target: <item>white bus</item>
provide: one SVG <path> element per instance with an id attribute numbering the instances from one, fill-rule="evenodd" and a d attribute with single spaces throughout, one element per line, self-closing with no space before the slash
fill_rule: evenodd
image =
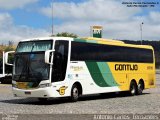
<path id="1" fill-rule="evenodd" d="M 4 60 L 5 60 L 4 56 L 5 52 L 3 50 L 2 55 L 2 57 L 0 61 L 0 83 L 3 84 L 11 84 L 12 82 L 12 70 L 11 66 L 6 66 Z M 7 69 L 9 70 L 6 70 Z"/>
<path id="2" fill-rule="evenodd" d="M 155 62 L 153 49 L 151 46 L 141 45 L 136 45 L 126 44 L 121 41 L 110 40 L 98 38 L 80 38 L 54 37 L 49 37 L 47 38 L 37 38 L 20 41 L 14 54 L 13 73 L 12 82 L 13 92 L 14 96 L 23 97 L 36 97 L 40 99 L 40 100 L 49 98 L 64 97 L 70 97 L 72 101 L 77 101 L 80 95 L 94 94 L 101 93 L 124 91 L 129 91 L 131 95 L 142 94 L 143 89 L 155 87 Z M 8 54 L 14 51 L 12 51 L 5 54 L 6 64 L 10 64 L 7 62 Z"/>

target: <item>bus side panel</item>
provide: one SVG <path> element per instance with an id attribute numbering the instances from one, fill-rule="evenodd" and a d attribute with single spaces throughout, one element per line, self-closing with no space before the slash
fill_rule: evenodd
<path id="1" fill-rule="evenodd" d="M 142 63 L 124 63 L 120 62 L 114 63 L 116 62 L 112 62 L 108 63 L 115 78 L 115 79 L 120 85 L 119 87 L 122 91 L 129 90 L 129 88 L 131 80 L 135 80 L 138 86 L 139 80 L 143 79 L 142 80 L 144 81 L 145 87 L 146 88 L 150 88 L 155 86 L 155 71 L 154 64 Z"/>
<path id="2" fill-rule="evenodd" d="M 114 78 L 110 71 L 109 66 L 105 63 L 107 62 L 78 62 L 76 63 L 71 63 L 70 66 L 71 64 L 70 69 L 71 67 L 70 72 L 71 74 L 69 75 L 70 77 L 71 84 L 75 84 L 73 83 L 78 82 L 82 85 L 83 93 L 84 94 L 92 94 L 99 93 L 112 92 L 121 91 L 118 86 L 119 86 L 114 79 Z"/>
<path id="3" fill-rule="evenodd" d="M 119 85 L 119 89 L 122 91 L 128 91 L 129 89 L 129 82 L 128 75 L 129 71 L 123 70 L 125 68 L 122 66 L 126 65 L 126 63 L 118 62 L 108 62 L 109 66 L 111 70 L 111 72 L 113 75 L 116 81 Z"/>
<path id="4" fill-rule="evenodd" d="M 75 63 L 71 63 L 70 66 L 70 70 L 69 79 L 71 86 L 77 81 L 78 82 L 82 85 L 83 93 L 84 94 L 104 93 L 107 92 L 126 91 L 130 90 L 129 89 L 131 80 L 135 80 L 138 85 L 139 80 L 143 79 L 144 80 L 145 88 L 149 88 L 154 87 L 155 83 L 154 64 L 136 63 L 108 62 L 77 62 Z"/>

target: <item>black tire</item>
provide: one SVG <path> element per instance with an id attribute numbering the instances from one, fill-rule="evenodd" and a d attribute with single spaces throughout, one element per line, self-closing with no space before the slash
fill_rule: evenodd
<path id="1" fill-rule="evenodd" d="M 130 84 L 130 87 L 129 94 L 132 96 L 136 95 L 137 91 L 137 86 L 135 82 L 133 80 Z"/>
<path id="2" fill-rule="evenodd" d="M 39 98 L 37 99 L 41 102 L 45 102 L 49 99 L 47 98 Z"/>
<path id="3" fill-rule="evenodd" d="M 137 87 L 137 93 L 138 95 L 142 95 L 144 89 L 144 85 L 142 81 L 140 81 Z"/>
<path id="4" fill-rule="evenodd" d="M 74 102 L 78 101 L 79 97 L 79 92 L 80 92 L 78 87 L 76 86 L 78 85 L 73 85 L 72 89 L 71 90 L 71 101 Z"/>

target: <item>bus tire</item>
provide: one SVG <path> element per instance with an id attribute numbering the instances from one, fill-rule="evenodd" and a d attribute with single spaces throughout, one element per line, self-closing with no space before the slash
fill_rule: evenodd
<path id="1" fill-rule="evenodd" d="M 80 93 L 78 86 L 75 84 L 74 84 L 71 90 L 71 101 L 74 102 L 78 101 L 79 97 L 79 91 Z"/>
<path id="2" fill-rule="evenodd" d="M 39 98 L 37 99 L 41 102 L 45 102 L 49 99 L 47 98 Z"/>
<path id="3" fill-rule="evenodd" d="M 132 96 L 136 95 L 137 91 L 137 85 L 135 81 L 131 81 L 130 86 L 129 94 Z"/>
<path id="4" fill-rule="evenodd" d="M 137 90 L 137 94 L 140 95 L 142 95 L 144 88 L 144 83 L 141 79 L 138 84 Z"/>

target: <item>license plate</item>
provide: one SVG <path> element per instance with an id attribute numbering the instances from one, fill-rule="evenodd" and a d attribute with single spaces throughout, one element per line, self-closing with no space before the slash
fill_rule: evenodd
<path id="1" fill-rule="evenodd" d="M 25 82 L 18 82 L 17 85 L 17 87 L 23 89 L 23 88 L 27 88 L 27 83 Z"/>
<path id="2" fill-rule="evenodd" d="M 26 95 L 31 95 L 31 92 L 25 92 Z"/>

